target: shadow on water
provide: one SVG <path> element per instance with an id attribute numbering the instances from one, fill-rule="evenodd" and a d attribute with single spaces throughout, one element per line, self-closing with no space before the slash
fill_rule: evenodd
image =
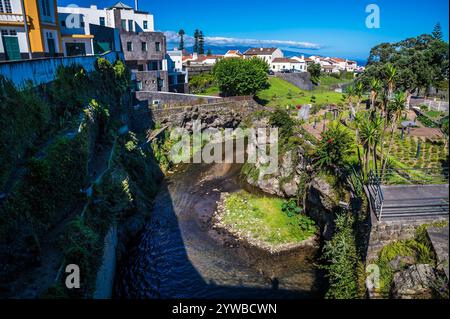
<path id="1" fill-rule="evenodd" d="M 179 168 L 175 173 L 164 180 L 155 201 L 151 219 L 139 237 L 118 266 L 115 294 L 117 298 L 142 299 L 154 298 L 171 299 L 184 299 L 188 298 L 205 299 L 223 298 L 228 299 L 248 298 L 253 299 L 274 299 L 319 298 L 323 296 L 322 274 L 313 265 L 317 249 L 304 249 L 282 254 L 269 254 L 236 242 L 210 228 L 209 220 L 217 205 L 221 192 L 234 192 L 242 189 L 238 177 L 241 167 L 237 164 L 190 164 Z"/>

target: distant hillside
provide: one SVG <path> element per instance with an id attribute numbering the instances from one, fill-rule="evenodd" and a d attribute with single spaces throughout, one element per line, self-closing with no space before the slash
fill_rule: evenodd
<path id="1" fill-rule="evenodd" d="M 251 47 L 249 46 L 222 46 L 206 45 L 205 48 L 205 52 L 207 52 L 209 48 L 213 54 L 224 54 L 229 50 L 238 50 L 243 53 Z M 312 54 L 286 50 L 282 50 L 285 56 L 288 57 L 299 56 L 304 55 L 306 58 L 314 54 Z M 168 48 L 171 49 L 178 47 L 178 43 L 168 43 Z M 363 60 L 358 60 L 357 58 L 356 62 L 360 65 L 366 65 L 367 62 Z M 187 47 L 186 49 L 191 52 L 193 51 L 193 47 Z M 321 55 L 318 51 L 317 55 Z M 338 56 L 339 58 L 339 55 L 335 55 Z"/>

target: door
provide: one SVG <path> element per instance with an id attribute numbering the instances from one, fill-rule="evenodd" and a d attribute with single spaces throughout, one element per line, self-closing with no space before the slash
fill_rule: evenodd
<path id="1" fill-rule="evenodd" d="M 5 50 L 6 60 L 20 60 L 21 58 L 19 44 L 17 36 L 2 36 L 4 49 Z"/>
<path id="2" fill-rule="evenodd" d="M 56 55 L 55 42 L 53 38 L 47 38 L 48 49 L 49 51 L 49 55 L 52 57 Z"/>
<path id="3" fill-rule="evenodd" d="M 66 48 L 67 56 L 73 56 L 86 55 L 85 43 L 66 43 Z"/>

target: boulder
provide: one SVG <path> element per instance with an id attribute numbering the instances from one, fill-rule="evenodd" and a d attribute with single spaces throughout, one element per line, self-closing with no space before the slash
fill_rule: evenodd
<path id="1" fill-rule="evenodd" d="M 395 273 L 393 280 L 393 285 L 392 294 L 395 299 L 428 299 L 432 297 L 432 292 L 431 287 L 436 278 L 435 272 L 432 266 L 428 264 L 419 264 L 408 267 L 408 269 Z"/>
<path id="2" fill-rule="evenodd" d="M 415 264 L 416 262 L 415 258 L 411 256 L 398 256 L 388 264 L 392 270 L 397 271 L 405 267 L 406 266 L 410 266 Z"/>

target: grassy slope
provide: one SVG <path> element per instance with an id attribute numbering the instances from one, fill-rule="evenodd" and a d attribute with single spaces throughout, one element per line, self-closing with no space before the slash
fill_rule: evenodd
<path id="1" fill-rule="evenodd" d="M 226 199 L 225 204 L 226 208 L 222 221 L 231 226 L 243 234 L 270 244 L 283 244 L 300 242 L 310 237 L 314 234 L 314 230 L 307 231 L 303 231 L 299 226 L 300 221 L 299 216 L 288 217 L 282 210 L 283 200 L 278 198 L 258 197 L 242 191 L 231 195 Z"/>
<path id="2" fill-rule="evenodd" d="M 343 82 L 340 80 L 327 77 L 322 78 L 322 85 L 314 90 L 312 91 L 308 91 L 302 90 L 290 83 L 276 77 L 272 77 L 269 79 L 270 87 L 258 93 L 257 96 L 260 100 L 266 100 L 268 106 L 281 106 L 311 103 L 311 97 L 315 95 L 315 104 L 323 104 L 332 103 L 336 104 L 342 101 L 343 94 L 328 90 L 330 85 Z M 290 100 L 288 97 L 290 91 L 292 97 Z M 336 81 L 341 81 L 341 82 L 334 82 Z"/>

